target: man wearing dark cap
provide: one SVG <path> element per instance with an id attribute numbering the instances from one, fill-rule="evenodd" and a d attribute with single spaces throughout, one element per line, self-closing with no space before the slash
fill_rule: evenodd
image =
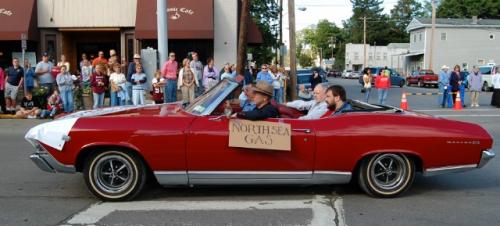
<path id="1" fill-rule="evenodd" d="M 250 111 L 237 113 L 236 117 L 243 119 L 254 120 L 264 120 L 268 118 L 279 118 L 279 112 L 277 108 L 273 106 L 270 102 L 273 95 L 274 90 L 272 85 L 270 85 L 267 81 L 262 80 L 257 82 L 257 83 L 253 89 L 254 95 L 253 100 L 256 106 L 254 110 Z"/>

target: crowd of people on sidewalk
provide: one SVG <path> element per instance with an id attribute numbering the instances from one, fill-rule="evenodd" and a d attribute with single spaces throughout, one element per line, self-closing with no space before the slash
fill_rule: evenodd
<path id="1" fill-rule="evenodd" d="M 473 66 L 471 73 L 465 73 L 457 64 L 451 72 L 449 66 L 443 65 L 438 75 L 438 89 L 439 87 L 438 104 L 442 108 L 454 106 L 458 95 L 463 106 L 466 107 L 465 102 L 465 98 L 466 90 L 468 89 L 470 96 L 470 107 L 473 108 L 479 107 L 479 98 L 482 92 L 484 79 L 478 66 Z M 362 93 L 364 93 L 364 101 L 368 103 L 373 86 L 378 92 L 378 104 L 383 105 L 386 103 L 388 92 L 391 86 L 390 71 L 386 69 L 382 69 L 378 75 L 374 76 L 370 68 L 366 68 L 363 73 L 363 86 Z M 492 83 L 494 87 L 491 103 L 492 106 L 500 107 L 500 80 L 500 68 L 498 67 L 492 72 Z"/>
<path id="2" fill-rule="evenodd" d="M 104 51 L 98 51 L 96 58 L 93 54 L 89 59 L 85 53 L 81 55 L 81 60 L 77 66 L 72 66 L 66 59 L 65 54 L 61 55 L 60 60 L 56 64 L 49 60 L 50 56 L 46 51 L 42 53 L 41 60 L 33 68 L 26 59 L 24 67 L 20 65 L 19 59 L 14 58 L 11 66 L 4 70 L 0 67 L 0 84 L 1 114 L 12 114 L 22 118 L 35 117 L 41 118 L 52 117 L 60 113 L 71 113 L 75 111 L 101 108 L 105 106 L 144 105 L 148 97 L 146 91 L 150 90 L 149 94 L 154 104 L 169 103 L 178 101 L 178 91 L 181 95 L 180 99 L 185 103 L 193 102 L 193 100 L 225 79 L 233 79 L 237 76 L 235 64 L 226 63 L 221 71 L 217 68 L 213 58 L 208 58 L 205 64 L 199 60 L 198 52 L 191 52 L 178 63 L 175 52 L 169 53 L 168 58 L 154 74 L 149 87 L 148 79 L 140 54 L 134 54 L 132 62 L 126 62 L 124 58 L 120 59 L 115 50 L 109 50 L 109 58 L 105 57 Z M 287 78 L 284 68 L 273 65 L 262 64 L 260 72 L 256 72 L 252 65 L 247 65 L 244 70 L 244 85 L 264 81 L 273 87 L 273 100 L 280 104 L 284 102 L 284 89 Z M 25 97 L 19 106 L 16 102 L 19 93 Z M 85 105 L 84 100 L 91 100 L 91 107 Z M 21 91 L 24 85 L 27 87 L 25 92 Z M 109 97 L 109 103 L 104 100 Z"/>

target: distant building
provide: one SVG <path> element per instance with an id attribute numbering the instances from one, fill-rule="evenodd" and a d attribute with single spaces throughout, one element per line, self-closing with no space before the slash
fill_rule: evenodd
<path id="1" fill-rule="evenodd" d="M 405 72 L 405 59 L 404 55 L 408 53 L 410 45 L 409 43 L 391 43 L 386 46 L 375 46 L 367 45 L 367 66 L 377 67 L 382 66 L 386 66 L 394 69 L 400 72 Z M 346 46 L 345 65 L 345 69 L 356 71 L 361 71 L 365 67 L 364 62 L 364 48 L 363 44 L 359 44 L 348 43 Z"/>
<path id="2" fill-rule="evenodd" d="M 471 69 L 473 65 L 484 65 L 488 63 L 500 62 L 500 20 L 488 19 L 480 19 L 475 17 L 468 19 L 450 19 L 436 18 L 436 29 L 434 33 L 433 66 L 431 69 L 437 72 L 443 64 L 451 67 L 458 65 L 465 69 Z M 428 69 L 430 65 L 431 31 L 432 24 L 430 18 L 416 18 L 412 20 L 407 29 L 410 34 L 410 52 L 405 55 L 408 65 L 408 72 L 419 68 Z"/>

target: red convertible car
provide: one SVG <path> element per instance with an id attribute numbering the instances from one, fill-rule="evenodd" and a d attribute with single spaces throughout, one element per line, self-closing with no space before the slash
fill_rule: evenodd
<path id="1" fill-rule="evenodd" d="M 81 172 L 90 191 L 100 199 L 111 201 L 130 200 L 139 194 L 148 179 L 155 180 L 163 186 L 220 185 L 305 184 L 341 184 L 356 181 L 367 194 L 379 197 L 392 197 L 400 195 L 411 187 L 416 173 L 422 173 L 427 176 L 469 170 L 483 167 L 496 154 L 491 150 L 493 141 L 487 131 L 475 124 L 449 120 L 386 106 L 372 105 L 359 101 L 349 100 L 354 109 L 338 116 L 313 120 L 296 120 L 303 112 L 294 111 L 282 105 L 278 106 L 282 118 L 266 121 L 290 124 L 291 151 L 260 150 L 228 146 L 229 121 L 234 120 L 225 116 L 225 101 L 237 96 L 240 84 L 234 81 L 224 80 L 186 107 L 180 103 L 156 105 L 114 107 L 75 113 L 34 127 L 27 132 L 26 138 L 37 150 L 29 157 L 43 171 L 67 173 Z M 233 106 L 233 112 L 241 111 L 237 104 Z"/>

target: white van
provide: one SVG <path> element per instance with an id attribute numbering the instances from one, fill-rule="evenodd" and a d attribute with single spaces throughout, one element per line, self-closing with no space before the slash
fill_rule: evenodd
<path id="1" fill-rule="evenodd" d="M 489 65 L 480 66 L 479 68 L 481 73 L 483 77 L 483 83 L 482 90 L 485 91 L 491 91 L 493 88 L 492 79 L 492 75 L 496 73 L 495 68 L 500 65 L 495 66 L 494 64 L 487 64 Z"/>

